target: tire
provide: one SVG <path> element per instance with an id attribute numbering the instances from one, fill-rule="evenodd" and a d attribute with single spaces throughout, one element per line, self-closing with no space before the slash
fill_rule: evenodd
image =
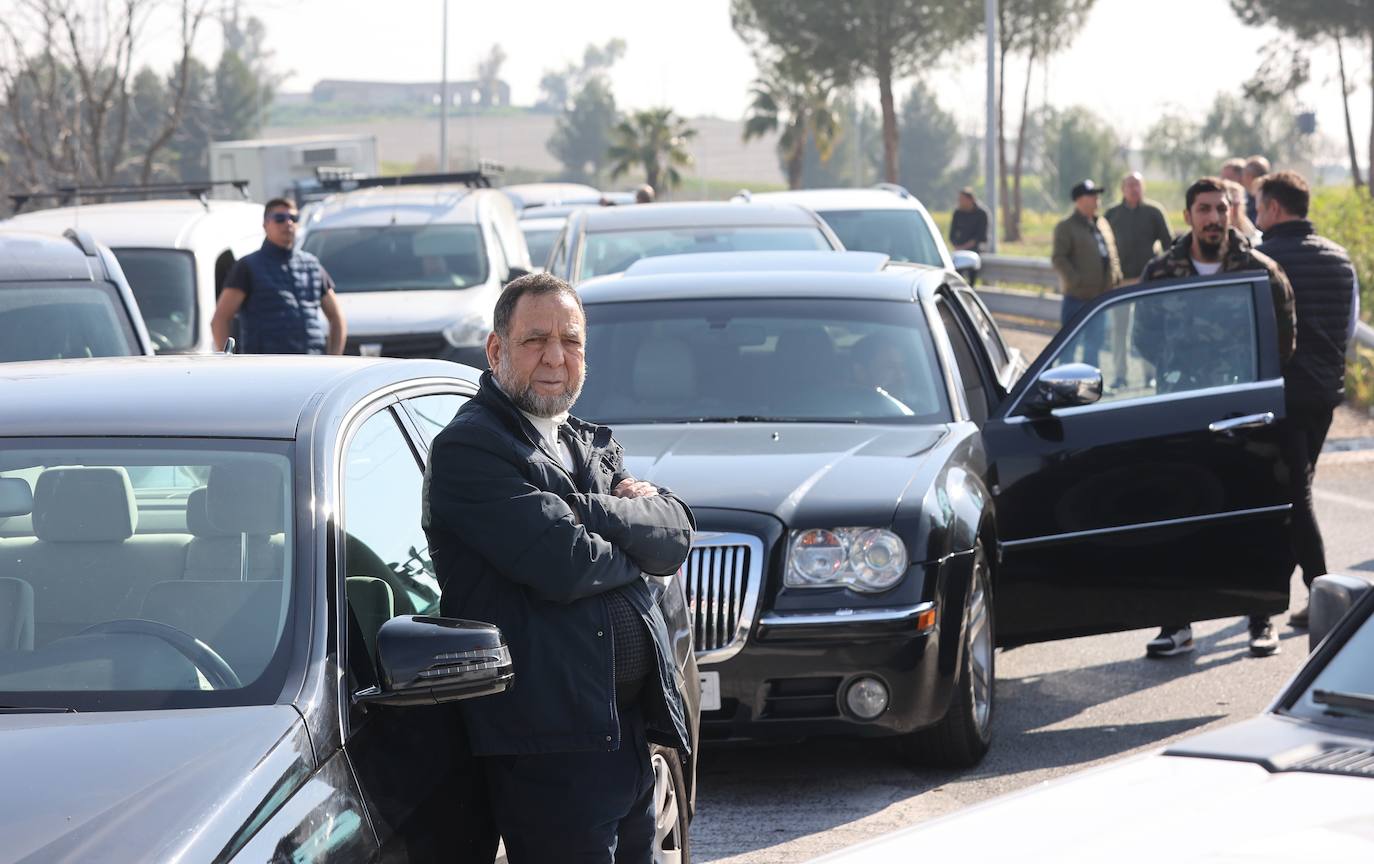
<path id="1" fill-rule="evenodd" d="M 913 762 L 923 767 L 966 768 L 976 766 L 988 751 L 991 741 L 991 727 L 995 695 L 995 643 L 990 566 L 981 541 L 975 551 L 972 583 L 968 602 L 964 606 L 962 623 L 962 656 L 954 693 L 945 716 L 934 726 L 911 733 L 900 740 L 903 752 Z"/>
<path id="2" fill-rule="evenodd" d="M 655 805 L 655 838 L 653 850 L 653 864 L 690 864 L 688 796 L 682 765 L 677 751 L 654 744 L 651 748 L 651 764 L 655 781 L 654 799 Z"/>

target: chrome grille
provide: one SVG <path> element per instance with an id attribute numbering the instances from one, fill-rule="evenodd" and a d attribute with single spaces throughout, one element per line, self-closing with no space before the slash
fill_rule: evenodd
<path id="1" fill-rule="evenodd" d="M 763 570 L 763 545 L 760 539 L 750 535 L 715 532 L 698 532 L 694 539 L 693 547 L 681 571 L 687 591 L 694 628 L 694 647 L 699 663 L 720 662 L 737 653 L 743 645 L 756 614 Z"/>

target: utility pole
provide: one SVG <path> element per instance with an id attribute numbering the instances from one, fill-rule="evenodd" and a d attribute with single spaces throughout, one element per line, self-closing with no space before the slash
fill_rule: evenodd
<path id="1" fill-rule="evenodd" d="M 985 151 L 985 200 L 989 211 L 987 251 L 994 254 L 997 250 L 998 203 L 998 139 L 996 73 L 998 38 L 998 0 L 985 0 L 985 27 L 987 35 L 987 105 Z"/>
<path id="2" fill-rule="evenodd" d="M 447 130 L 449 97 L 448 92 L 447 66 L 448 22 L 448 0 L 442 0 L 442 50 L 440 96 L 440 129 L 439 158 L 438 163 L 440 173 L 446 173 L 449 169 L 449 160 Z"/>

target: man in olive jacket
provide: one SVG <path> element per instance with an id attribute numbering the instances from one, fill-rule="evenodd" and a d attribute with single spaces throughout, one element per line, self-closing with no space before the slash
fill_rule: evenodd
<path id="1" fill-rule="evenodd" d="M 425 482 L 423 518 L 442 591 L 442 614 L 498 624 L 509 646 L 515 673 L 514 687 L 503 693 L 462 703 L 473 751 L 484 760 L 495 818 L 511 863 L 651 861 L 655 824 L 650 741 L 687 751 L 689 742 L 681 676 L 675 665 L 666 626 L 645 575 L 673 575 L 688 556 L 694 522 L 688 507 L 664 489 L 631 477 L 609 429 L 569 416 L 584 379 L 585 318 L 577 294 L 567 283 L 546 273 L 513 280 L 499 298 L 487 347 L 489 366 L 476 395 L 434 441 Z"/>
<path id="2" fill-rule="evenodd" d="M 1112 227 L 1098 213 L 1102 189 L 1089 178 L 1075 185 L 1071 191 L 1075 209 L 1056 225 L 1054 232 L 1052 262 L 1060 277 L 1062 294 L 1061 311 L 1061 325 L 1069 322 L 1083 306 L 1100 295 L 1118 286 L 1121 280 L 1121 270 Z M 1083 362 L 1096 366 L 1101 345 L 1105 335 L 1100 320 L 1091 324 L 1092 329 L 1085 335 Z"/>

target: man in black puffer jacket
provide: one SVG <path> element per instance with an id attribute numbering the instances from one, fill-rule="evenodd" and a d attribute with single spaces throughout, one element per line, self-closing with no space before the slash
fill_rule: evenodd
<path id="1" fill-rule="evenodd" d="M 1332 420 L 1334 410 L 1344 398 L 1345 360 L 1354 297 L 1355 271 L 1346 250 L 1318 234 L 1307 218 L 1310 198 L 1309 187 L 1300 175 L 1286 171 L 1262 177 L 1257 186 L 1257 223 L 1264 236 L 1259 250 L 1282 265 L 1291 283 L 1296 305 L 1297 349 L 1284 371 L 1287 418 L 1283 437 L 1293 496 L 1293 548 L 1306 584 L 1326 572 L 1323 542 L 1312 506 L 1312 482 L 1318 457 Z M 1294 626 L 1307 626 L 1306 605 L 1289 619 Z"/>
<path id="2" fill-rule="evenodd" d="M 473 750 L 485 762 L 492 809 L 511 863 L 650 861 L 656 829 L 649 742 L 684 750 L 690 748 L 682 686 L 664 619 L 645 575 L 672 576 L 688 556 L 694 524 L 691 512 L 669 491 L 630 476 L 610 430 L 568 415 L 583 386 L 586 324 L 578 294 L 565 282 L 545 273 L 511 281 L 497 302 L 487 353 L 491 371 L 483 375 L 478 393 L 434 441 L 425 481 L 423 519 L 442 591 L 442 615 L 495 623 L 508 642 L 516 677 L 511 690 L 461 704 Z"/>

